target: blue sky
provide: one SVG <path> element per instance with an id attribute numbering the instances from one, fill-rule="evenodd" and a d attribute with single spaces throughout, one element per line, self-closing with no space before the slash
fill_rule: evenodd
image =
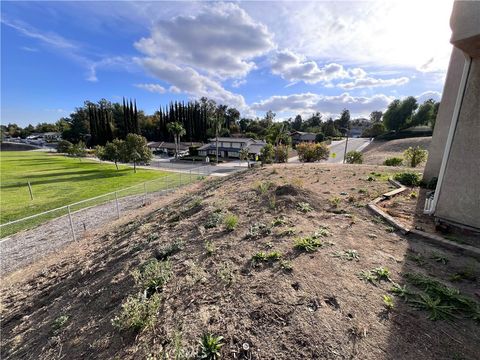
<path id="1" fill-rule="evenodd" d="M 205 96 L 239 109 L 244 116 L 261 116 L 270 108 L 281 118 L 318 111 L 325 116 L 335 116 L 345 107 L 355 116 L 367 116 L 372 110 L 384 110 L 392 99 L 412 95 L 422 101 L 430 97 L 439 100 L 451 51 L 449 21 L 452 4 L 450 0 L 382 1 L 364 2 L 351 1 L 325 2 L 132 2 L 128 1 L 48 2 L 1 2 L 1 123 L 15 122 L 22 125 L 56 121 L 87 100 L 96 101 L 102 98 L 119 102 L 123 96 L 136 99 L 139 107 L 150 113 L 172 100 L 188 100 Z"/>

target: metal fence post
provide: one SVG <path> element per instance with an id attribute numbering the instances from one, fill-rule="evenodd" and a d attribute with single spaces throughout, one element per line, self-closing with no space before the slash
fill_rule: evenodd
<path id="1" fill-rule="evenodd" d="M 67 206 L 68 211 L 69 221 L 71 229 L 73 240 L 76 241 L 76 237 L 74 229 L 73 222 L 71 214 L 70 205 Z"/>
<path id="2" fill-rule="evenodd" d="M 32 188 L 29 180 L 28 182 L 28 186 L 31 199 L 32 200 L 34 200 L 33 195 Z"/>
<path id="3" fill-rule="evenodd" d="M 116 204 L 117 216 L 119 220 L 120 218 L 120 211 L 119 204 L 118 200 L 117 191 L 115 191 L 115 200 Z"/>
<path id="4" fill-rule="evenodd" d="M 148 204 L 147 203 L 147 193 L 146 182 L 144 182 L 144 205 Z"/>

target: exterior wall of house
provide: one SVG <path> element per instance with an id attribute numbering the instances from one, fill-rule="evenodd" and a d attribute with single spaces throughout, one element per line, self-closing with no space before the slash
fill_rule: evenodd
<path id="1" fill-rule="evenodd" d="M 450 76 L 450 69 L 458 75 L 447 77 L 445 87 L 446 91 L 450 87 L 459 89 L 460 75 L 458 67 L 452 70 L 452 66 L 463 67 L 465 63 L 460 60 L 455 60 L 459 51 L 463 52 L 465 57 L 471 62 L 465 86 L 454 97 L 460 104 L 458 119 L 454 131 L 450 149 L 446 159 L 444 172 L 435 194 L 437 200 L 434 214 L 436 218 L 475 228 L 480 229 L 480 66 L 480 1 L 460 1 L 456 0 L 454 4 L 451 20 L 452 34 L 451 42 L 455 47 L 449 71 Z M 446 143 L 443 139 L 448 134 L 453 118 L 451 115 L 449 121 L 439 118 L 442 125 L 439 130 L 434 132 L 434 142 L 438 143 L 431 155 L 427 168 L 428 172 L 437 167 L 435 163 L 436 156 L 442 158 Z M 441 101 L 450 102 L 445 92 Z M 458 61 L 458 65 L 454 62 Z"/>
<path id="2" fill-rule="evenodd" d="M 429 154 L 424 173 L 424 180 L 428 182 L 434 177 L 438 177 L 448 134 L 453 114 L 455 104 L 458 93 L 460 82 L 465 61 L 465 57 L 462 51 L 456 48 L 453 48 L 442 96 L 431 143 L 429 149 Z"/>
<path id="3" fill-rule="evenodd" d="M 440 190 L 435 213 L 436 217 L 466 225 L 480 229 L 480 58 L 476 58 L 472 62 L 471 68 L 461 109 L 442 185 Z"/>

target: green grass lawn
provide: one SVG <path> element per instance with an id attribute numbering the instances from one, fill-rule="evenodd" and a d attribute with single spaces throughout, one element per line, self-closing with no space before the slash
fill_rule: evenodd
<path id="1" fill-rule="evenodd" d="M 129 186 L 169 175 L 175 181 L 179 180 L 179 174 L 154 170 L 137 169 L 137 174 L 128 166 L 119 166 L 119 171 L 112 165 L 98 162 L 93 160 L 70 158 L 60 155 L 41 152 L 24 151 L 20 152 L 0 152 L 1 185 L 0 199 L 1 213 L 0 222 L 4 223 L 89 198 L 118 190 Z M 30 199 L 27 181 L 31 183 L 34 199 Z M 156 185 L 151 183 L 150 188 Z"/>

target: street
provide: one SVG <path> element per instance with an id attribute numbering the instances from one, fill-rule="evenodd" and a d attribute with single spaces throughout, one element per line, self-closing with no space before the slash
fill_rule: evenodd
<path id="1" fill-rule="evenodd" d="M 330 151 L 330 158 L 325 162 L 332 163 L 342 163 L 343 161 L 345 149 L 345 144 L 346 140 L 341 140 L 339 141 L 332 141 L 331 145 L 329 145 Z M 349 138 L 348 141 L 347 152 L 353 150 L 360 151 L 364 149 L 371 141 L 370 139 L 366 138 Z M 299 161 L 298 156 L 289 158 L 288 163 L 298 163 Z M 335 153 L 335 157 L 331 156 Z"/>

